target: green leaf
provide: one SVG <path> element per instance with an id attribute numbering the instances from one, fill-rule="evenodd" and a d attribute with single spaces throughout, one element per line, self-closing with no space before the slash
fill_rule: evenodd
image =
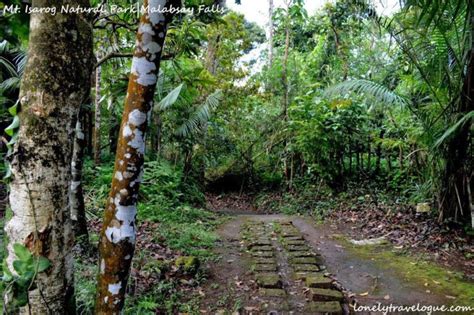
<path id="1" fill-rule="evenodd" d="M 13 275 L 9 269 L 7 264 L 5 259 L 2 264 L 3 277 L 2 281 L 7 282 L 9 282 L 13 280 Z"/>
<path id="2" fill-rule="evenodd" d="M 17 129 L 20 125 L 20 120 L 18 116 L 15 116 L 12 123 L 5 129 L 5 133 L 10 136 L 13 136 L 15 129 Z"/>
<path id="3" fill-rule="evenodd" d="M 16 272 L 20 275 L 26 273 L 28 270 L 28 266 L 30 265 L 26 262 L 21 260 L 15 260 L 13 263 L 13 267 Z"/>
<path id="4" fill-rule="evenodd" d="M 436 148 L 442 145 L 446 140 L 452 136 L 462 127 L 466 124 L 469 120 L 474 119 L 474 111 L 472 111 L 468 113 L 452 126 L 446 130 L 444 134 L 435 142 L 434 147 Z"/>
<path id="5" fill-rule="evenodd" d="M 13 245 L 14 252 L 17 257 L 22 261 L 28 261 L 32 258 L 32 254 L 30 252 L 24 245 L 17 243 Z"/>
<path id="6" fill-rule="evenodd" d="M 39 272 L 43 272 L 48 269 L 51 265 L 50 261 L 46 258 L 42 256 L 41 255 L 38 259 L 37 271 Z"/>
<path id="7" fill-rule="evenodd" d="M 27 305 L 28 301 L 28 292 L 26 289 L 20 288 L 14 293 L 16 293 L 14 297 L 14 302 L 17 307 L 22 307 Z"/>
<path id="8" fill-rule="evenodd" d="M 14 105 L 9 108 L 8 107 L 8 111 L 12 116 L 16 116 L 18 112 L 18 103 L 17 101 Z"/>
<path id="9" fill-rule="evenodd" d="M 173 90 L 157 104 L 154 108 L 155 111 L 159 110 L 163 110 L 173 105 L 177 100 L 179 96 L 184 85 L 185 84 L 181 84 Z"/>

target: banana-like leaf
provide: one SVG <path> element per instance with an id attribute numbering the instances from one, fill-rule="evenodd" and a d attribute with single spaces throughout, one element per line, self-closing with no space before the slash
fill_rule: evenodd
<path id="1" fill-rule="evenodd" d="M 163 110 L 167 109 L 168 108 L 174 104 L 178 99 L 183 88 L 184 84 L 183 83 L 174 89 L 165 97 L 154 107 L 154 111 Z"/>

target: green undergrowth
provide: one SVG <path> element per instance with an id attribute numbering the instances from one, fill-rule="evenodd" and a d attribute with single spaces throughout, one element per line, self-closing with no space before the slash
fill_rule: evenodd
<path id="1" fill-rule="evenodd" d="M 459 305 L 474 306 L 474 283 L 464 279 L 462 272 L 451 271 L 423 258 L 421 254 L 412 255 L 404 251 L 395 249 L 390 245 L 371 245 L 361 246 L 352 244 L 342 237 L 340 240 L 344 243 L 345 247 L 353 254 L 364 259 L 371 260 L 384 269 L 391 270 L 398 274 L 407 282 L 431 291 L 434 294 L 440 295 L 453 305 Z"/>
<path id="2" fill-rule="evenodd" d="M 126 298 L 125 314 L 155 314 L 158 310 L 170 314 L 178 312 L 185 313 L 196 313 L 199 305 L 199 296 L 188 290 L 182 291 L 182 279 L 164 276 L 165 271 L 174 263 L 168 260 L 173 257 L 163 252 L 156 253 L 146 247 L 146 243 L 159 244 L 166 247 L 176 254 L 195 257 L 202 263 L 208 260 L 217 258 L 212 251 L 219 237 L 214 232 L 217 226 L 223 222 L 224 218 L 203 209 L 205 198 L 196 182 L 191 178 L 185 178 L 180 168 L 165 161 L 145 161 L 143 180 L 140 190 L 137 219 L 137 225 L 143 224 L 154 227 L 140 229 L 138 237 L 145 241 L 145 248 L 136 248 L 133 266 L 150 274 L 151 278 L 156 278 L 150 288 L 139 294 L 132 293 Z M 113 161 L 104 162 L 100 167 L 94 167 L 89 160 L 85 168 L 85 182 L 89 184 L 85 188 L 87 214 L 91 218 L 101 218 L 109 190 L 113 172 Z M 92 310 L 94 301 L 97 267 L 77 261 L 76 275 L 78 308 L 86 315 Z M 206 280 L 206 271 L 201 268 L 187 280 L 195 287 Z M 91 234 L 92 243 L 97 244 L 98 238 L 97 234 Z M 165 255 L 164 260 L 156 260 L 152 254 Z"/>

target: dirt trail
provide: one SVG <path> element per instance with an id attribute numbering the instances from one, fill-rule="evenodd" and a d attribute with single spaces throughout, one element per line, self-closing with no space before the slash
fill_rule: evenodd
<path id="1" fill-rule="evenodd" d="M 282 215 L 239 215 L 235 216 L 220 228 L 221 242 L 218 247 L 218 253 L 222 258 L 210 266 L 211 272 L 210 284 L 204 290 L 206 296 L 201 310 L 210 314 L 232 314 L 236 310 L 240 310 L 240 314 L 340 314 L 349 311 L 347 293 L 343 299 L 338 290 L 344 288 L 357 294 L 369 292 L 368 296 L 356 296 L 359 303 L 368 305 L 380 303 L 385 305 L 391 303 L 399 305 L 434 305 L 449 304 L 445 297 L 426 292 L 423 286 L 404 282 L 395 272 L 377 264 L 373 261 L 356 256 L 349 252 L 335 236 L 338 232 L 327 226 L 315 226 L 307 219 Z M 331 282 L 333 275 L 338 282 Z"/>

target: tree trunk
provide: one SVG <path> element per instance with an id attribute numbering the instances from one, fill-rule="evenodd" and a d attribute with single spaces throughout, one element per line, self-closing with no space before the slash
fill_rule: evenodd
<path id="1" fill-rule="evenodd" d="M 371 147 L 371 139 L 369 135 L 368 140 L 368 144 L 367 142 L 368 147 L 367 151 L 368 155 L 367 162 L 367 172 L 370 172 L 371 170 L 371 154 L 372 156 Z"/>
<path id="2" fill-rule="evenodd" d="M 100 104 L 101 94 L 101 68 L 100 66 L 96 68 L 95 87 L 95 117 L 93 138 L 94 154 L 94 165 L 100 165 L 101 145 L 100 137 L 101 117 L 101 108 Z"/>
<path id="3" fill-rule="evenodd" d="M 381 168 L 382 152 L 382 144 L 380 140 L 376 147 L 376 174 L 379 174 Z M 381 141 L 383 139 L 385 134 L 385 130 L 383 129 L 381 129 L 380 132 L 379 137 Z M 379 127 L 381 128 L 383 127 Z"/>
<path id="4" fill-rule="evenodd" d="M 160 64 L 162 50 L 168 25 L 171 19 L 171 15 L 159 13 L 166 6 L 180 7 L 180 0 L 166 0 L 150 1 L 144 0 L 144 6 L 149 8 L 141 17 L 137 34 L 137 45 L 135 49 L 120 131 L 111 191 L 105 210 L 103 227 L 101 231 L 99 248 L 100 254 L 100 270 L 97 289 L 96 314 L 118 314 L 122 312 L 130 267 L 134 252 L 136 234 L 135 227 L 138 194 L 143 168 L 145 145 L 144 139 L 147 127 L 147 118 L 151 110 Z"/>
<path id="5" fill-rule="evenodd" d="M 92 157 L 93 153 L 93 128 L 94 130 L 93 123 L 93 112 L 91 108 L 91 103 L 89 102 L 85 108 L 84 107 L 85 112 L 82 118 L 83 120 L 83 125 L 82 123 L 84 134 L 85 132 L 85 152 L 88 156 Z"/>
<path id="6" fill-rule="evenodd" d="M 289 47 L 290 45 L 290 25 L 289 27 L 290 19 L 290 6 L 291 2 L 287 0 L 287 12 L 285 32 L 285 47 L 283 59 L 282 83 L 283 87 L 283 116 L 283 120 L 285 124 L 285 128 L 287 127 L 288 117 L 289 95 L 288 70 Z M 283 163 L 284 165 L 284 171 L 287 184 L 290 183 L 290 172 L 288 162 L 288 154 L 289 156 L 288 147 L 288 143 L 285 137 L 284 146 L 284 159 Z"/>
<path id="7" fill-rule="evenodd" d="M 120 129 L 120 125 L 118 120 L 114 112 L 114 107 L 113 102 L 115 102 L 115 98 L 111 98 L 112 103 L 110 107 L 110 121 L 109 138 L 110 152 L 111 154 L 115 154 L 117 147 L 118 138 Z"/>
<path id="8" fill-rule="evenodd" d="M 162 120 L 160 114 L 160 112 L 156 112 L 152 113 L 152 119 L 153 123 L 152 124 L 154 128 L 155 129 L 151 138 L 152 146 L 152 153 L 153 151 L 158 158 L 161 154 L 161 144 L 162 138 L 161 140 L 162 130 Z"/>
<path id="9" fill-rule="evenodd" d="M 71 161 L 74 126 L 79 109 L 89 93 L 91 64 L 92 44 L 92 31 L 86 17 L 71 13 L 63 14 L 59 12 L 55 15 L 40 12 L 30 14 L 30 26 L 28 60 L 21 84 L 20 93 L 21 111 L 19 115 L 21 123 L 11 162 L 13 176 L 10 185 L 10 204 L 13 215 L 5 227 L 8 238 L 8 256 L 6 260 L 9 269 L 13 271 L 13 263 L 17 258 L 13 250 L 13 244 L 23 244 L 33 255 L 47 257 L 52 266 L 45 272 L 38 274 L 35 281 L 36 286 L 28 292 L 29 306 L 20 308 L 19 314 L 74 314 L 73 260 L 72 253 L 73 240 L 68 199 L 71 173 Z M 55 1 L 33 0 L 32 8 L 55 7 L 58 12 L 64 4 L 88 8 L 89 2 L 85 0 Z"/>
<path id="10" fill-rule="evenodd" d="M 273 50 L 274 42 L 273 44 L 274 29 L 273 16 L 274 8 L 274 4 L 273 0 L 269 0 L 269 35 L 268 46 L 269 44 L 268 53 L 269 63 L 269 67 L 272 67 L 273 63 Z"/>
<path id="11" fill-rule="evenodd" d="M 84 199 L 83 194 L 82 175 L 85 140 L 85 136 L 82 127 L 81 119 L 84 112 L 82 107 L 79 112 L 76 124 L 71 166 L 71 175 L 70 198 L 69 200 L 70 204 L 71 218 L 74 232 L 75 240 L 85 247 L 88 245 L 88 235 Z"/>

